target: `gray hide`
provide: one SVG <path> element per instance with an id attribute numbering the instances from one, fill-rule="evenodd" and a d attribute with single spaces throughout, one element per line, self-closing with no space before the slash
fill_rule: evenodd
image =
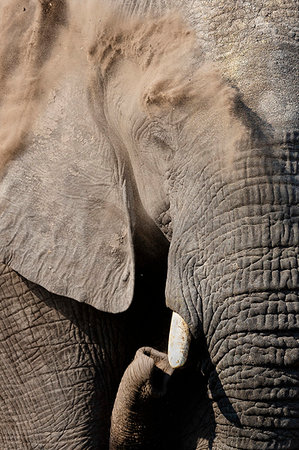
<path id="1" fill-rule="evenodd" d="M 29 143 L 16 159 L 10 162 L 0 186 L 0 253 L 2 261 L 31 281 L 41 285 L 52 292 L 88 303 L 103 311 L 118 312 L 125 310 L 131 302 L 134 282 L 132 242 L 129 211 L 130 203 L 121 163 L 109 143 L 97 128 L 88 103 L 87 90 L 83 79 L 70 74 L 68 79 L 62 80 L 51 93 L 47 106 L 40 115 L 28 139 Z"/>

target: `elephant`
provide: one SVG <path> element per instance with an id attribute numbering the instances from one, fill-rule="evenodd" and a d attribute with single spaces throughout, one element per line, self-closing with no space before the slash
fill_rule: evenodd
<path id="1" fill-rule="evenodd" d="M 6 0 L 1 3 L 0 76 L 0 169 L 1 416 L 0 447 L 4 449 L 198 449 L 299 449 L 299 281 L 298 276 L 299 222 L 298 87 L 297 50 L 298 5 L 297 0 L 252 2 L 225 0 L 88 1 L 54 0 Z"/>

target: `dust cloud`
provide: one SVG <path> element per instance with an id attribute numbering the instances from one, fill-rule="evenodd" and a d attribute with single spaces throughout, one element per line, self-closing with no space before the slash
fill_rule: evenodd
<path id="1" fill-rule="evenodd" d="M 52 2 L 44 0 L 39 2 L 25 1 L 13 1 L 9 0 L 2 2 L 0 12 L 1 16 L 0 31 L 0 158 L 0 169 L 21 148 L 28 132 L 37 114 L 43 98 L 54 77 L 55 69 L 55 55 L 53 51 L 56 47 L 57 39 L 61 29 L 66 25 L 67 19 L 66 3 L 62 0 Z"/>
<path id="2" fill-rule="evenodd" d="M 143 86 L 141 101 L 145 110 L 150 109 L 155 110 L 155 105 L 158 109 L 181 106 L 185 104 L 189 106 L 209 103 L 210 98 L 214 103 L 215 95 L 224 102 L 231 104 L 236 94 L 234 90 L 226 84 L 213 64 L 205 62 L 204 55 L 197 43 L 195 31 L 190 28 L 182 18 L 181 13 L 173 11 L 168 13 L 161 17 L 124 18 L 116 13 L 106 16 L 98 30 L 95 40 L 89 50 L 89 55 L 100 72 L 101 78 L 104 84 L 109 82 L 109 77 L 113 77 L 113 68 L 122 60 L 129 60 L 135 62 L 139 74 L 141 70 Z M 124 73 L 123 78 L 128 79 L 128 74 Z M 131 72 L 133 66 L 129 65 Z M 134 73 L 130 74 L 134 79 Z M 125 70 L 124 65 L 121 70 Z"/>
<path id="3" fill-rule="evenodd" d="M 78 0 L 2 0 L 0 8 L 0 169 L 26 146 L 26 140 L 35 120 L 46 103 L 48 94 L 58 79 L 75 70 L 80 70 L 85 79 L 96 75 L 98 82 L 102 84 L 103 90 L 113 75 L 113 71 L 122 60 L 128 59 L 134 62 L 142 74 L 142 90 L 138 92 L 140 106 L 149 114 L 159 114 L 179 107 L 185 117 L 201 107 L 233 108 L 235 93 L 224 81 L 212 65 L 204 62 L 204 57 L 196 43 L 195 33 L 185 23 L 179 13 L 172 12 L 160 17 L 128 17 L 121 14 L 112 6 L 97 0 L 87 0 L 83 2 Z M 128 79 L 128 74 L 124 74 L 124 79 Z"/>

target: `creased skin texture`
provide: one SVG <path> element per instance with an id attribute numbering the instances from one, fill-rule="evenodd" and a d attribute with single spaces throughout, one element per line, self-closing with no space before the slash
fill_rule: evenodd
<path id="1" fill-rule="evenodd" d="M 111 421 L 110 444 L 109 450 L 155 449 L 160 450 L 175 448 L 180 449 L 206 449 L 210 441 L 209 437 L 213 435 L 213 411 L 209 400 L 206 394 L 206 380 L 195 366 L 190 365 L 182 371 L 176 371 L 171 368 L 168 361 L 167 354 L 157 351 L 149 347 L 143 347 L 137 351 L 134 359 L 126 370 L 120 383 L 113 409 Z"/>
<path id="2" fill-rule="evenodd" d="M 1 304 L 1 396 L 0 420 L 1 424 L 0 443 L 1 449 L 26 449 L 37 448 L 78 449 L 107 448 L 110 415 L 121 372 L 127 363 L 125 354 L 120 349 L 127 347 L 125 342 L 115 348 L 110 343 L 125 340 L 121 322 L 117 317 L 98 313 L 89 306 L 61 297 L 52 295 L 41 288 L 28 282 L 1 264 L 0 282 Z M 104 339 L 107 344 L 104 349 L 103 343 Z"/>
<path id="3" fill-rule="evenodd" d="M 165 417 L 167 413 L 166 404 L 163 400 L 167 391 L 167 385 L 173 370 L 169 365 L 166 354 L 146 347 L 138 351 L 133 361 L 126 370 L 120 383 L 112 414 L 109 450 L 133 449 L 137 449 L 141 446 L 145 449 L 162 449 L 165 445 L 163 432 Z"/>
<path id="4" fill-rule="evenodd" d="M 155 316 L 159 305 L 148 306 L 145 313 L 139 302 L 129 313 L 114 315 L 102 313 L 87 305 L 81 304 L 71 299 L 54 295 L 42 288 L 29 282 L 5 265 L 1 265 L 0 278 L 1 311 L 0 318 L 1 367 L 0 378 L 0 448 L 11 450 L 29 450 L 33 448 L 58 449 L 108 449 L 110 418 L 115 398 L 123 373 L 133 358 L 137 346 L 149 342 L 155 347 L 166 348 L 170 316 L 163 308 L 159 317 Z M 160 369 L 157 378 L 148 375 L 153 369 L 151 364 L 142 364 L 142 357 L 138 364 L 132 363 L 122 384 L 123 399 L 119 394 L 114 408 L 117 419 L 113 437 L 116 446 L 131 448 L 133 442 L 137 448 L 146 448 L 148 435 L 151 443 L 156 442 L 157 448 L 194 448 L 199 441 L 199 448 L 206 449 L 209 437 L 213 432 L 213 412 L 206 393 L 206 380 L 194 366 L 172 375 L 166 384 L 160 376 Z M 147 363 L 153 357 L 157 366 L 171 374 L 166 354 L 147 348 L 137 352 L 139 356 L 145 352 Z M 140 292 L 149 292 L 152 284 L 152 275 L 148 285 L 144 284 L 147 277 L 146 268 L 142 267 L 142 277 L 138 274 Z M 127 422 L 124 418 L 134 417 L 134 412 L 138 411 L 138 421 Z M 153 322 L 158 333 L 151 338 Z M 130 410 L 125 409 L 125 402 L 130 403 Z M 152 292 L 149 296 L 152 304 L 154 296 Z M 141 384 L 147 389 L 140 389 Z"/>
<path id="5" fill-rule="evenodd" d="M 146 15 L 126 22 L 117 15 L 115 22 L 108 13 L 91 34 L 84 34 L 89 63 L 76 66 L 87 70 L 89 101 L 94 121 L 108 139 L 122 180 L 121 187 L 132 187 L 125 203 L 134 217 L 130 223 L 135 232 L 146 223 L 156 224 L 170 241 L 166 290 L 167 304 L 185 319 L 198 342 L 196 376 L 202 371 L 207 381 L 210 400 L 203 396 L 208 409 L 209 425 L 203 430 L 202 415 L 191 431 L 185 421 L 187 438 L 178 440 L 181 448 L 242 449 L 299 449 L 298 336 L 298 249 L 299 243 L 298 184 L 298 72 L 296 68 L 298 41 L 295 25 L 299 11 L 295 1 L 238 2 L 194 0 L 181 5 L 188 26 L 175 14 L 148 19 Z M 160 11 L 183 2 L 146 2 L 142 5 L 130 1 L 123 4 L 129 12 Z M 201 408 L 200 403 L 192 409 L 197 413 Z M 191 403 L 185 402 L 187 412 Z M 217 63 L 217 71 L 211 61 Z"/>
<path id="6" fill-rule="evenodd" d="M 108 449 L 110 417 L 115 397 L 122 374 L 135 354 L 136 347 L 150 341 L 149 324 L 142 319 L 139 304 L 128 314 L 113 315 L 102 313 L 87 305 L 81 304 L 71 299 L 57 296 L 34 284 L 29 282 L 5 265 L 0 265 L 1 322 L 0 331 L 1 354 L 0 393 L 0 448 L 9 450 L 38 448 L 73 449 Z M 166 330 L 169 316 L 161 304 L 161 316 L 155 327 Z M 146 269 L 143 266 L 143 277 L 137 274 L 140 287 L 150 292 L 152 287 L 143 285 L 148 277 Z M 148 303 L 147 318 L 153 320 L 150 311 L 152 307 Z M 150 295 L 153 312 L 157 309 L 152 300 L 153 290 Z M 162 330 L 159 334 L 160 346 L 164 340 Z M 154 338 L 151 344 L 157 347 L 158 341 Z"/>
<path id="7" fill-rule="evenodd" d="M 266 448 L 297 449 L 299 440 L 299 394 L 298 349 L 299 345 L 298 266 L 298 132 L 285 134 L 278 144 L 264 138 L 264 145 L 259 146 L 263 139 L 255 140 L 252 125 L 248 125 L 250 138 L 236 149 L 232 162 L 227 168 L 221 153 L 210 151 L 208 158 L 203 149 L 202 158 L 206 157 L 202 174 L 202 188 L 198 190 L 181 174 L 182 183 L 178 188 L 187 193 L 192 206 L 180 202 L 176 207 L 176 213 L 181 215 L 179 229 L 174 231 L 173 259 L 181 271 L 168 281 L 177 287 L 175 279 L 185 280 L 180 287 L 187 308 L 181 307 L 182 314 L 190 314 L 191 320 L 197 316 L 193 312 L 197 311 L 202 342 L 206 341 L 209 356 L 205 361 L 209 382 L 210 395 L 214 403 L 216 429 L 214 445 L 220 448 Z M 185 212 L 191 209 L 196 222 L 193 226 Z M 198 171 L 200 166 L 186 166 L 183 170 Z M 189 233 L 191 224 L 193 233 L 197 236 L 197 242 L 192 241 Z"/>

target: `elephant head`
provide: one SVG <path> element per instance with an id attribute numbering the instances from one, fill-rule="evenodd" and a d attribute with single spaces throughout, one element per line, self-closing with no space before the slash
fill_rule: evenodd
<path id="1" fill-rule="evenodd" d="M 140 253 L 162 259 L 169 246 L 165 292 L 167 306 L 181 317 L 196 340 L 202 371 L 206 377 L 215 420 L 215 448 L 298 448 L 298 254 L 299 236 L 298 213 L 298 127 L 295 17 L 296 3 L 290 0 L 279 7 L 271 0 L 260 6 L 255 2 L 209 2 L 198 0 L 189 4 L 171 2 L 162 14 L 157 6 L 139 5 L 138 13 L 131 17 L 135 2 L 126 2 L 122 14 L 99 8 L 99 23 L 91 16 L 83 25 L 97 24 L 95 32 L 80 34 L 76 26 L 72 27 L 72 8 L 70 4 L 67 31 L 58 35 L 56 45 L 59 50 L 60 37 L 70 32 L 75 42 L 71 54 L 72 65 L 57 78 L 43 97 L 43 107 L 20 143 L 25 147 L 7 167 L 1 186 L 1 231 L 0 244 L 2 259 L 25 277 L 55 293 L 88 303 L 103 311 L 117 313 L 129 308 L 133 296 L 136 268 L 141 266 Z M 78 34 L 87 43 L 88 59 L 78 44 Z M 168 12 L 170 6 L 181 12 Z"/>

